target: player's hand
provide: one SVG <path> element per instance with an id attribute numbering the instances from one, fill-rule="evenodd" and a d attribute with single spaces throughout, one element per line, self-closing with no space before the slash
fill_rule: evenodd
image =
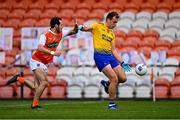
<path id="1" fill-rule="evenodd" d="M 78 29 L 79 31 L 78 26 L 76 23 L 74 26 L 73 32 L 74 30 L 74 34 L 78 33 Z"/>
<path id="2" fill-rule="evenodd" d="M 67 48 L 64 48 L 63 47 L 62 52 L 68 52 L 70 50 L 75 49 L 75 47 L 71 47 Z"/>
<path id="3" fill-rule="evenodd" d="M 121 64 L 122 68 L 127 72 L 130 72 L 131 70 L 131 68 L 128 63 L 125 63 L 124 60 Z"/>
<path id="4" fill-rule="evenodd" d="M 73 30 L 75 35 L 78 31 L 78 25 L 76 17 L 74 17 L 74 29 Z"/>
<path id="5" fill-rule="evenodd" d="M 61 50 L 57 50 L 56 52 L 55 50 L 54 56 L 59 56 L 63 53 L 62 52 Z"/>
<path id="6" fill-rule="evenodd" d="M 73 47 L 69 47 L 69 50 L 76 49 L 78 47 L 71 46 Z"/>
<path id="7" fill-rule="evenodd" d="M 62 54 L 63 53 L 66 53 L 70 50 L 72 49 L 70 48 L 65 48 L 61 49 Z"/>
<path id="8" fill-rule="evenodd" d="M 78 27 L 78 31 L 79 30 L 83 31 L 84 27 L 83 25 L 79 25 Z"/>
<path id="9" fill-rule="evenodd" d="M 75 49 L 75 47 L 70 47 L 68 48 L 64 48 L 60 50 L 55 51 L 54 56 L 59 56 L 64 53 L 66 53 L 70 50 Z"/>

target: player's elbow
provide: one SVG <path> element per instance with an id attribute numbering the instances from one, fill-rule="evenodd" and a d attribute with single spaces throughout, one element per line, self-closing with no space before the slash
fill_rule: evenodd
<path id="1" fill-rule="evenodd" d="M 73 34 L 77 34 L 78 33 L 78 29 L 75 29 L 73 32 Z"/>
<path id="2" fill-rule="evenodd" d="M 43 51 L 43 47 L 44 49 L 43 45 L 38 45 L 38 49 L 39 51 Z"/>

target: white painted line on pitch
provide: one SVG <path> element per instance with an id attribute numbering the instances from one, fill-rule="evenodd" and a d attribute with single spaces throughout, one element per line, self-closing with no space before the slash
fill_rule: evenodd
<path id="1" fill-rule="evenodd" d="M 53 105 L 58 105 L 66 103 L 68 104 L 72 104 L 76 104 L 81 101 L 76 102 L 76 101 L 71 102 L 73 101 L 71 101 L 68 103 L 68 100 L 67 102 L 63 101 L 64 102 L 54 103 L 43 103 L 42 105 L 48 106 Z M 20 107 L 30 106 L 30 104 L 21 104 L 17 105 L 12 105 L 0 106 L 0 108 L 7 108 Z M 86 104 L 93 103 L 97 103 L 100 101 L 82 101 L 81 104 Z"/>

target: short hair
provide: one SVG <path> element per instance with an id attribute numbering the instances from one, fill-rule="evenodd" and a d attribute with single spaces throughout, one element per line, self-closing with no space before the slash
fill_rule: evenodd
<path id="1" fill-rule="evenodd" d="M 61 18 L 57 17 L 53 17 L 50 22 L 50 23 L 51 28 L 54 28 L 56 24 L 59 25 L 61 20 L 63 20 Z"/>
<path id="2" fill-rule="evenodd" d="M 111 20 L 114 16 L 118 19 L 119 19 L 119 14 L 116 12 L 109 12 L 106 17 L 106 22 L 108 18 L 109 19 Z"/>

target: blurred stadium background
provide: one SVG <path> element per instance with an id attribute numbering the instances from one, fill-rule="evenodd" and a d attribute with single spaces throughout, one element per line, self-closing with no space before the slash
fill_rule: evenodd
<path id="1" fill-rule="evenodd" d="M 5 86 L 6 81 L 16 73 L 19 72 L 24 72 L 24 76 L 29 80 L 33 80 L 33 75 L 28 67 L 28 63 L 33 51 L 36 47 L 38 38 L 41 32 L 48 27 L 51 17 L 58 16 L 64 20 L 65 32 L 73 26 L 73 16 L 77 17 L 79 24 L 84 24 L 88 25 L 94 22 L 101 22 L 108 11 L 119 11 L 120 19 L 115 30 L 116 38 L 116 46 L 122 58 L 134 66 L 138 63 L 142 62 L 142 58 L 146 61 L 148 68 L 148 73 L 142 77 L 136 75 L 134 71 L 127 73 L 127 82 L 118 86 L 117 98 L 140 99 L 151 99 L 153 96 L 153 83 L 152 79 L 154 80 L 155 92 L 155 97 L 159 99 L 180 99 L 180 71 L 179 67 L 180 55 L 180 0 L 12 0 L 0 0 L 0 83 L 0 99 L 11 99 L 32 98 L 33 92 L 25 86 L 14 84 L 10 86 Z M 55 58 L 54 63 L 49 67 L 48 78 L 50 82 L 50 86 L 46 88 L 41 98 L 64 99 L 84 99 L 88 98 L 97 99 L 104 99 L 108 98 L 99 82 L 106 77 L 98 71 L 94 63 L 93 58 L 92 39 L 91 34 L 79 32 L 78 34 L 64 39 L 62 40 L 61 47 L 75 46 L 79 49 L 72 50 L 58 58 Z"/>

